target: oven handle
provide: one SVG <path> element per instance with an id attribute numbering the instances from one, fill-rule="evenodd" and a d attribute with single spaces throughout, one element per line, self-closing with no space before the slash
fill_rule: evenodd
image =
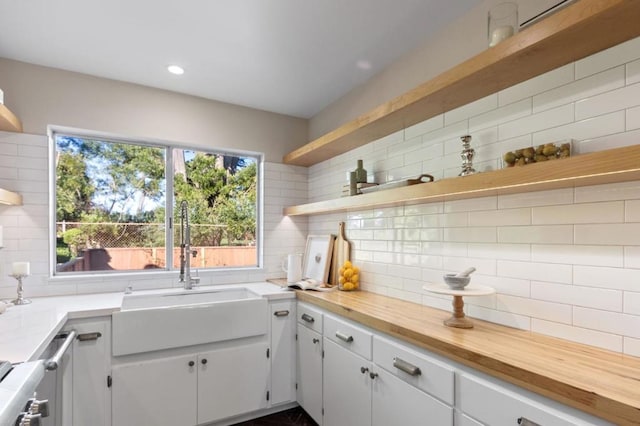
<path id="1" fill-rule="evenodd" d="M 57 369 L 62 358 L 71 344 L 72 344 L 75 339 L 77 334 L 75 330 L 71 330 L 66 337 L 65 340 L 54 355 L 53 357 L 45 361 L 45 368 L 49 371 L 53 371 Z"/>

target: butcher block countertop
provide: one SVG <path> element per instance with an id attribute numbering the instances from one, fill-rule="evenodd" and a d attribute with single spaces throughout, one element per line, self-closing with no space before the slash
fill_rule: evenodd
<path id="1" fill-rule="evenodd" d="M 443 321 L 450 316 L 448 312 L 364 291 L 350 292 L 335 291 L 331 292 L 297 291 L 298 300 L 312 304 L 446 357 L 550 398 L 621 425 L 640 424 L 640 358 L 625 355 L 534 333 L 474 319 L 474 329 L 461 329 L 443 326 Z"/>

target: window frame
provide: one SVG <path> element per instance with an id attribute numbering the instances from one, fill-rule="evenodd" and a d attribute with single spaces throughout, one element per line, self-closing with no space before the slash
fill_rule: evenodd
<path id="1" fill-rule="evenodd" d="M 174 227 L 180 226 L 180 221 L 174 222 L 174 179 L 173 150 L 178 149 L 222 155 L 230 155 L 253 158 L 256 163 L 256 265 L 224 267 L 198 268 L 199 275 L 205 275 L 241 271 L 264 270 L 264 257 L 263 253 L 264 241 L 264 153 L 245 150 L 205 146 L 148 138 L 136 138 L 109 133 L 62 126 L 49 125 L 48 130 L 49 197 L 49 239 L 48 244 L 49 278 L 53 280 L 67 280 L 77 278 L 126 276 L 145 277 L 175 275 L 179 274 L 179 268 L 173 268 Z M 94 139 L 106 142 L 119 143 L 160 148 L 165 149 L 165 216 L 164 220 L 166 259 L 166 267 L 159 269 L 85 271 L 81 272 L 57 272 L 56 242 L 57 208 L 56 135 L 61 135 L 86 139 Z"/>

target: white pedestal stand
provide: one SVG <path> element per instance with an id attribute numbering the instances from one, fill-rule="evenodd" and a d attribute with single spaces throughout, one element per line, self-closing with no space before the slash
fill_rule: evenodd
<path id="1" fill-rule="evenodd" d="M 453 296 L 453 312 L 451 317 L 443 322 L 447 326 L 466 329 L 473 328 L 473 323 L 464 314 L 464 307 L 463 296 L 481 296 L 493 294 L 495 293 L 495 289 L 486 286 L 469 284 L 463 290 L 454 290 L 445 284 L 433 284 L 423 286 L 423 289 L 433 293 L 451 295 Z"/>

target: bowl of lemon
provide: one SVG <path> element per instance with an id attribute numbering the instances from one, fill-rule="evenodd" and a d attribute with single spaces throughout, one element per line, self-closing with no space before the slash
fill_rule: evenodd
<path id="1" fill-rule="evenodd" d="M 355 266 L 349 261 L 345 261 L 343 265 L 339 270 L 338 289 L 344 291 L 351 291 L 359 289 L 359 268 Z"/>

